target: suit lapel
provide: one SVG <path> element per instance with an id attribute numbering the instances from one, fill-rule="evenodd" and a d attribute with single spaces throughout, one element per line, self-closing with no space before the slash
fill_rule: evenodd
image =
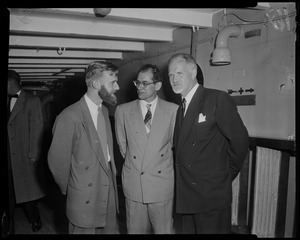
<path id="1" fill-rule="evenodd" d="M 202 107 L 204 103 L 204 97 L 203 99 L 204 92 L 204 88 L 201 86 L 199 86 L 194 95 L 189 105 L 186 113 L 179 133 L 177 145 L 177 153 L 181 150 L 184 144 L 186 139 L 193 127 L 193 123 L 197 120 L 196 119 L 199 115 L 200 110 Z"/>
<path id="2" fill-rule="evenodd" d="M 148 144 L 150 143 L 151 148 L 158 144 L 157 139 L 162 139 L 162 135 L 164 134 L 165 130 L 169 125 L 170 124 L 167 120 L 166 115 L 166 111 L 164 106 L 163 103 L 159 97 L 158 100 L 157 105 L 153 116 L 152 125 L 150 133 L 149 132 Z"/>
<path id="3" fill-rule="evenodd" d="M 157 139 L 163 139 L 163 136 L 167 130 L 168 130 L 170 125 L 170 121 L 166 113 L 167 112 L 165 106 L 160 98 L 158 98 L 157 106 L 153 115 L 153 118 L 151 130 L 149 134 L 148 140 L 146 144 L 147 144 L 145 151 L 145 155 L 144 160 L 147 159 L 152 159 L 146 156 L 149 154 L 152 155 L 153 153 L 153 149 L 159 149 L 158 144 L 162 143 Z M 143 162 L 143 166 L 147 163 Z"/>
<path id="4" fill-rule="evenodd" d="M 14 106 L 10 115 L 10 117 L 8 122 L 9 122 L 13 119 L 15 118 L 15 117 L 21 110 L 24 106 L 25 104 L 26 93 L 22 90 Z"/>
<path id="5" fill-rule="evenodd" d="M 145 127 L 142 114 L 140 105 L 138 100 L 136 100 L 132 105 L 131 109 L 129 113 L 129 122 L 130 128 L 135 140 L 136 140 L 136 144 L 139 146 L 141 153 L 144 153 L 146 145 L 147 145 L 148 138 Z"/>
<path id="6" fill-rule="evenodd" d="M 96 141 L 100 141 L 98 135 L 97 131 L 95 127 L 86 102 L 83 96 L 80 100 L 80 107 L 82 112 L 83 120 L 83 125 L 88 137 L 88 139 L 92 148 L 98 157 L 100 164 L 107 173 L 107 167 L 102 149 L 101 147 L 96 147 L 99 146 L 94 143 Z"/>

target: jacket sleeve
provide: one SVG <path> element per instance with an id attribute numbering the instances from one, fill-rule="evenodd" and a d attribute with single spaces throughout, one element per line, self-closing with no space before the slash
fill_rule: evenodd
<path id="1" fill-rule="evenodd" d="M 229 143 L 228 152 L 229 165 L 231 169 L 232 175 L 232 180 L 237 176 L 239 172 L 243 165 L 245 159 L 248 153 L 249 147 L 249 139 L 248 132 L 242 121 L 237 109 L 236 105 L 233 99 L 226 93 L 222 92 L 219 97 L 217 104 L 216 115 L 218 127 Z"/>
<path id="2" fill-rule="evenodd" d="M 62 113 L 57 118 L 54 124 L 53 129 L 53 136 L 51 145 L 48 152 L 48 162 L 49 168 L 53 175 L 54 179 L 60 188 L 62 194 L 66 194 L 67 190 L 67 186 L 70 173 L 70 168 L 72 156 L 72 147 L 73 139 L 75 128 L 74 124 L 70 116 Z"/>
<path id="3" fill-rule="evenodd" d="M 119 148 L 123 158 L 125 158 L 126 152 L 127 141 L 126 138 L 126 132 L 125 127 L 123 114 L 119 106 L 116 108 L 115 115 L 115 125 L 116 139 L 119 146 Z"/>
<path id="4" fill-rule="evenodd" d="M 43 119 L 41 103 L 39 98 L 37 97 L 31 97 L 29 101 L 29 143 L 30 141 L 29 148 L 28 157 L 31 158 L 37 159 L 40 157 L 42 146 L 43 123 Z"/>

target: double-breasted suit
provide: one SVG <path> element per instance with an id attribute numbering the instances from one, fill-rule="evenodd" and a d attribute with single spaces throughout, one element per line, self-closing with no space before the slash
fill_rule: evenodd
<path id="1" fill-rule="evenodd" d="M 152 127 L 148 137 L 147 135 L 140 105 L 139 100 L 135 100 L 118 106 L 115 113 L 116 135 L 121 153 L 125 159 L 122 171 L 122 182 L 125 197 L 134 201 L 145 203 L 149 203 L 165 201 L 174 197 L 174 176 L 172 144 L 177 105 L 158 98 L 156 109 L 153 115 Z"/>
<path id="2" fill-rule="evenodd" d="M 179 127 L 180 107 L 178 110 L 174 136 L 174 141 L 176 164 L 176 212 L 185 214 L 194 213 L 204 213 L 217 210 L 218 211 L 227 209 L 231 206 L 232 194 L 232 181 L 237 175 L 243 164 L 245 158 L 248 152 L 249 142 L 248 133 L 237 111 L 236 106 L 232 98 L 225 92 L 217 90 L 204 88 L 200 85 L 191 100 L 184 118 L 181 128 Z"/>
<path id="3" fill-rule="evenodd" d="M 67 216 L 70 222 L 77 226 L 84 228 L 91 228 L 104 227 L 106 223 L 107 206 L 108 202 L 109 180 L 108 166 L 105 160 L 98 135 L 84 97 L 82 97 L 79 101 L 66 108 L 60 113 L 55 122 L 53 128 L 53 139 L 48 154 L 48 163 L 55 180 L 63 194 L 67 194 L 66 211 Z M 103 113 L 106 122 L 107 140 L 111 162 L 116 205 L 118 212 L 118 200 L 116 178 L 116 169 L 114 161 L 112 133 L 107 108 L 102 105 Z"/>

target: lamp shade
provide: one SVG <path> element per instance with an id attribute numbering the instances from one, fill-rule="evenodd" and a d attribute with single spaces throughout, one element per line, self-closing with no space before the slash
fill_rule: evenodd
<path id="1" fill-rule="evenodd" d="M 231 63 L 231 59 L 230 50 L 228 48 L 224 47 L 219 47 L 221 48 L 217 48 L 213 51 L 212 62 L 215 65 L 227 65 Z"/>

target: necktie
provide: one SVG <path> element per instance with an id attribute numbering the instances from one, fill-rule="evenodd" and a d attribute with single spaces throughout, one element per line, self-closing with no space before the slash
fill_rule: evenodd
<path id="1" fill-rule="evenodd" d="M 182 124 L 183 123 L 185 111 L 186 105 L 186 101 L 184 97 L 182 100 L 182 113 L 181 118 L 182 116 L 181 123 Z"/>
<path id="2" fill-rule="evenodd" d="M 102 109 L 99 105 L 98 109 L 97 124 L 97 130 L 103 152 L 106 162 L 107 164 L 108 160 L 107 145 L 107 143 L 106 126 L 104 116 L 102 110 Z"/>
<path id="3" fill-rule="evenodd" d="M 151 107 L 151 104 L 147 104 L 146 107 L 147 105 L 147 112 L 144 119 L 144 122 L 149 131 L 146 132 L 149 132 L 151 128 L 151 121 L 152 115 L 150 107 Z"/>

